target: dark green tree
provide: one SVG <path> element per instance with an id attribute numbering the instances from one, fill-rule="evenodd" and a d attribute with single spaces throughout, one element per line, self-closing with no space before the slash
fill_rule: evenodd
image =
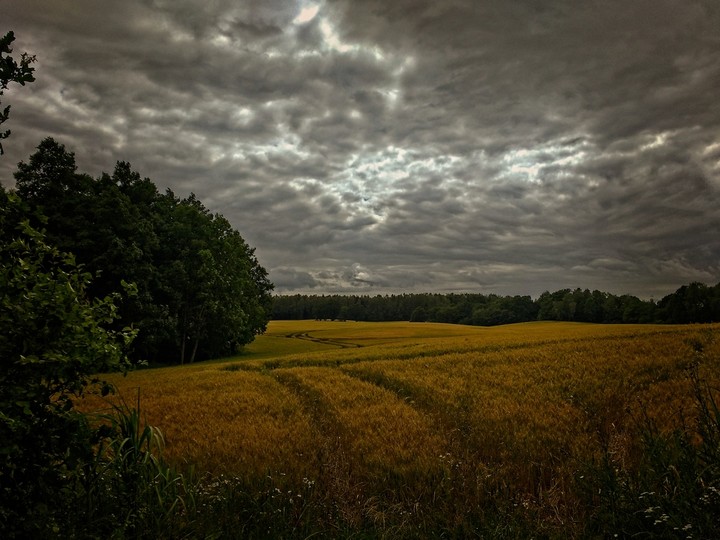
<path id="1" fill-rule="evenodd" d="M 412 311 L 410 318 L 410 322 L 423 322 L 427 321 L 428 316 L 426 311 L 424 307 L 419 306 Z"/>
<path id="2" fill-rule="evenodd" d="M 694 282 L 682 286 L 673 293 L 660 300 L 659 308 L 665 321 L 671 323 L 700 323 L 720 320 L 720 315 L 717 311 L 718 303 L 716 297 L 717 289 L 698 282 Z"/>
<path id="3" fill-rule="evenodd" d="M 133 296 L 124 295 L 119 319 L 116 324 L 120 327 L 134 323 L 142 330 L 136 341 L 136 351 L 147 355 L 149 335 L 149 320 L 153 318 L 152 299 L 149 289 L 152 273 L 152 248 L 158 243 L 153 231 L 152 219 L 141 205 L 135 204 L 122 189 L 130 189 L 137 180 L 127 164 L 118 163 L 113 176 L 105 174 L 97 181 L 86 175 L 78 174 L 74 155 L 51 138 L 45 138 L 27 163 L 21 161 L 15 174 L 17 191 L 22 198 L 47 216 L 47 222 L 43 225 L 49 242 L 63 251 L 72 252 L 88 271 L 95 276 L 88 291 L 91 296 L 101 298 L 122 289 L 121 284 L 123 280 L 134 283 L 137 287 L 137 294 Z"/>
<path id="4" fill-rule="evenodd" d="M 160 225 L 159 236 L 161 248 L 157 266 L 163 286 L 164 298 L 176 326 L 175 337 L 181 363 L 194 361 L 199 355 L 204 358 L 231 354 L 265 330 L 270 314 L 272 285 L 267 278 L 267 273 L 258 263 L 253 251 L 223 216 L 211 214 L 194 195 L 182 200 L 176 198 L 171 191 L 164 196 L 163 210 L 166 214 Z"/>
<path id="5" fill-rule="evenodd" d="M 37 151 L 30 156 L 28 163 L 22 162 L 18 164 L 18 168 L 14 175 L 16 182 L 16 189 L 23 199 L 33 205 L 44 205 L 50 207 L 55 205 L 69 194 L 87 193 L 90 188 L 91 179 L 78 176 L 74 153 L 67 151 L 63 145 L 48 136 L 37 146 Z"/>
<path id="6" fill-rule="evenodd" d="M 117 316 L 113 298 L 91 300 L 86 293 L 91 276 L 79 270 L 72 255 L 61 252 L 47 243 L 42 232 L 31 226 L 28 216 L 29 208 L 14 194 L 0 191 L 0 384 L 0 534 L 5 537 L 48 537 L 57 534 L 58 525 L 73 508 L 68 507 L 77 470 L 92 459 L 92 435 L 83 417 L 73 410 L 73 400 L 99 381 L 92 378 L 93 374 L 127 367 L 124 349 L 133 336 L 129 331 L 113 332 L 105 328 Z"/>
<path id="7" fill-rule="evenodd" d="M 30 66 L 35 60 L 35 56 L 30 56 L 25 53 L 21 55 L 19 63 L 9 54 L 12 52 L 11 44 L 15 39 L 14 33 L 10 31 L 0 38 L 0 96 L 2 96 L 4 91 L 8 88 L 9 83 L 14 82 L 23 86 L 27 83 L 35 81 L 33 74 L 34 68 Z M 0 110 L 0 125 L 9 119 L 10 106 L 6 106 L 4 109 Z M 10 134 L 10 130 L 0 131 L 0 141 L 7 138 Z M 0 155 L 3 155 L 3 148 L 0 142 Z"/>
<path id="8" fill-rule="evenodd" d="M 88 291 L 96 298 L 121 289 L 122 281 L 132 282 L 138 294 L 124 297 L 117 326 L 133 325 L 139 332 L 131 354 L 135 360 L 181 362 L 232 354 L 265 329 L 271 308 L 271 283 L 249 247 L 223 216 L 211 214 L 194 195 L 182 200 L 170 192 L 162 195 L 148 178 L 143 179 L 126 162 L 118 162 L 112 175 L 104 174 L 97 180 L 77 172 L 74 155 L 49 137 L 42 141 L 27 163 L 20 163 L 15 174 L 18 193 L 33 206 L 42 209 L 48 218 L 46 227 L 49 240 L 61 250 L 74 253 L 81 264 L 96 277 Z"/>

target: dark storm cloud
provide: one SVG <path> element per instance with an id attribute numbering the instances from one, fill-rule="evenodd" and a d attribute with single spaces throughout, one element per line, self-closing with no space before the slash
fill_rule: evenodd
<path id="1" fill-rule="evenodd" d="M 139 0 L 117 3 L 23 0 L 0 4 L 0 18 L 17 34 L 16 50 L 38 54 L 36 83 L 6 91 L 2 102 L 13 105 L 0 173 L 3 184 L 12 185 L 12 170 L 47 135 L 75 150 L 80 169 L 96 175 L 125 159 L 144 175 L 184 196 L 193 190 L 212 210 L 222 212 L 254 247 L 280 292 L 329 292 L 476 291 L 523 295 L 576 286 L 659 297 L 694 279 L 716 284 L 720 274 L 720 104 L 720 5 L 714 0 L 646 0 L 584 4 L 570 1 L 366 0 L 362 2 L 273 0 L 268 2 Z"/>

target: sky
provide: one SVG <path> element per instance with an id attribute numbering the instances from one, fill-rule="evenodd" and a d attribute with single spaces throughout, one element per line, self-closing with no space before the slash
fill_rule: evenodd
<path id="1" fill-rule="evenodd" d="M 578 287 L 658 299 L 695 280 L 714 285 L 720 281 L 720 2 L 714 0 L 235 0 L 1 0 L 0 32 L 15 31 L 14 53 L 36 54 L 36 83 L 6 89 L 1 104 L 12 106 L 6 128 L 13 130 L 0 161 L 0 182 L 10 188 L 18 161 L 26 161 L 43 138 L 50 136 L 75 153 L 79 171 L 97 176 L 125 160 L 143 176 L 183 197 L 193 192 L 211 211 L 223 214 L 255 250 L 279 294 L 393 294 L 419 292 L 468 292 L 537 296 L 544 291 Z"/>

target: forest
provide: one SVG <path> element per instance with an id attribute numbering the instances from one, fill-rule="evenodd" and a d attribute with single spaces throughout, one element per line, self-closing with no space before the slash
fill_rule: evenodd
<path id="1" fill-rule="evenodd" d="M 275 295 L 273 304 L 272 318 L 278 320 L 318 319 L 323 320 L 436 322 L 485 326 L 490 326 L 539 320 L 602 323 L 663 323 L 674 324 L 715 322 L 720 320 L 720 283 L 712 286 L 693 281 L 658 301 L 640 299 L 631 295 L 615 295 L 602 291 L 576 288 L 542 293 L 535 301 L 529 296 L 502 296 L 494 294 L 459 293 L 449 294 L 414 294 L 363 296 L 353 295 Z"/>

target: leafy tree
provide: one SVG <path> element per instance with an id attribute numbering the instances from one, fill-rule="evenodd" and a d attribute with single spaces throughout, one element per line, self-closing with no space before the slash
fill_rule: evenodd
<path id="1" fill-rule="evenodd" d="M 67 151 L 64 145 L 57 142 L 51 137 L 47 137 L 39 144 L 35 153 L 30 156 L 28 163 L 22 162 L 18 164 L 18 169 L 14 174 L 17 191 L 25 201 L 35 205 L 53 206 L 64 198 L 68 194 L 87 194 L 91 187 L 92 178 L 78 176 L 74 153 Z"/>
<path id="2" fill-rule="evenodd" d="M 14 82 L 23 86 L 27 83 L 35 81 L 33 74 L 34 69 L 30 66 L 35 60 L 35 56 L 30 56 L 24 53 L 21 56 L 19 64 L 14 58 L 8 55 L 13 51 L 10 46 L 15 39 L 14 33 L 11 30 L 0 39 L 0 96 L 3 96 L 3 91 L 7 89 L 9 83 Z M 6 106 L 0 113 L 0 125 L 9 119 L 10 106 Z M 0 131 L 0 141 L 7 138 L 10 134 L 10 130 L 3 131 L 5 132 Z M 3 148 L 0 142 L 0 155 L 3 155 Z"/>
<path id="3" fill-rule="evenodd" d="M 88 292 L 97 298 L 119 289 L 122 280 L 134 283 L 138 294 L 124 298 L 116 326 L 133 325 L 139 332 L 131 355 L 136 359 L 182 362 L 231 354 L 265 329 L 271 308 L 271 284 L 251 249 L 223 216 L 211 214 L 194 195 L 181 200 L 170 191 L 162 195 L 148 178 L 142 179 L 126 162 L 118 162 L 112 175 L 104 174 L 97 180 L 77 172 L 74 155 L 51 138 L 44 139 L 27 163 L 20 163 L 15 175 L 18 194 L 35 207 L 42 208 L 48 217 L 46 228 L 49 239 L 62 250 L 73 252 L 88 271 L 96 276 Z"/>
<path id="4" fill-rule="evenodd" d="M 426 311 L 424 307 L 420 306 L 414 309 L 412 313 L 410 318 L 410 322 L 423 322 L 427 321 L 428 316 Z"/>
<path id="5" fill-rule="evenodd" d="M 539 310 L 538 317 L 541 320 L 571 320 L 571 312 L 574 312 L 574 306 L 571 304 L 572 298 L 570 289 L 563 289 L 552 293 L 546 292 L 542 293 L 538 299 Z"/>
<path id="6" fill-rule="evenodd" d="M 588 322 L 597 323 L 603 322 L 603 306 L 605 294 L 597 290 L 593 290 L 587 297 L 585 303 L 585 312 Z"/>
<path id="7" fill-rule="evenodd" d="M 678 290 L 660 300 L 659 308 L 665 321 L 671 323 L 699 323 L 716 321 L 720 320 L 720 302 L 718 302 L 720 284 L 713 288 L 698 282 L 694 282 L 681 286 Z"/>
<path id="8" fill-rule="evenodd" d="M 253 251 L 223 216 L 211 214 L 194 195 L 182 200 L 176 198 L 172 192 L 167 192 L 163 202 L 165 217 L 161 222 L 159 234 L 161 250 L 158 266 L 170 315 L 176 323 L 175 337 L 181 363 L 194 361 L 200 352 L 201 357 L 214 357 L 233 353 L 265 329 L 270 314 L 272 285 L 267 278 L 267 273 L 258 263 Z"/>
<path id="9" fill-rule="evenodd" d="M 61 252 L 47 243 L 42 232 L 31 226 L 26 205 L 14 194 L 0 191 L 0 356 L 0 527 L 5 536 L 45 537 L 55 532 L 64 513 L 73 511 L 63 505 L 71 498 L 57 496 L 72 490 L 73 472 L 92 459 L 92 436 L 83 417 L 74 412 L 72 399 L 82 395 L 90 386 L 99 383 L 91 374 L 123 368 L 127 365 L 123 350 L 132 338 L 132 332 L 109 332 L 104 326 L 115 319 L 116 309 L 112 298 L 89 300 L 86 292 L 91 276 L 79 270 L 72 255 Z"/>

